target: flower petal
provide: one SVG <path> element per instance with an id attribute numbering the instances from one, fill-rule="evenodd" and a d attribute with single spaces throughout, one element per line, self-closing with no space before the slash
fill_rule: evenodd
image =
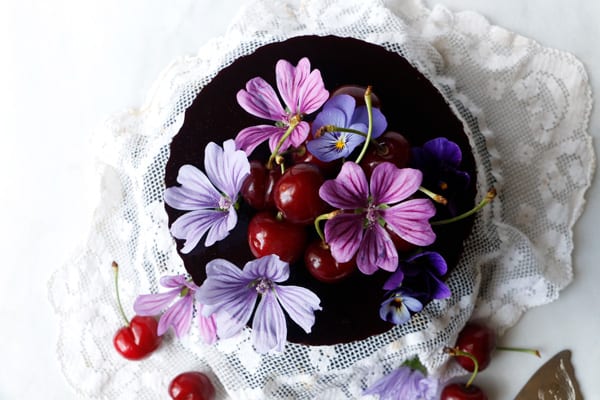
<path id="1" fill-rule="evenodd" d="M 288 148 L 290 145 L 294 147 L 299 147 L 305 142 L 309 135 L 310 130 L 310 126 L 306 121 L 301 121 L 293 130 L 288 138 L 284 143 L 286 145 L 285 149 L 283 147 L 279 150 L 282 151 Z"/>
<path id="2" fill-rule="evenodd" d="M 372 108 L 373 125 L 371 134 L 372 138 L 376 138 L 382 135 L 385 131 L 387 127 L 387 121 L 385 117 L 381 111 L 377 108 Z M 366 106 L 360 106 L 356 108 L 351 121 L 351 124 L 362 123 L 368 128 L 368 112 Z"/>
<path id="3" fill-rule="evenodd" d="M 236 146 L 234 141 L 230 139 L 224 142 L 222 148 L 213 142 L 208 143 L 205 148 L 205 159 L 204 161 L 206 173 L 210 180 L 219 191 L 227 195 L 232 202 L 236 201 L 238 194 L 245 179 L 250 173 L 250 164 L 244 151 L 236 150 Z"/>
<path id="4" fill-rule="evenodd" d="M 320 304 L 320 300 L 316 294 L 309 290 L 298 286 L 277 286 L 275 289 L 279 301 L 292 320 L 298 324 L 306 333 L 310 333 L 311 329 L 315 322 L 315 317 L 314 312 L 317 310 L 321 310 Z"/>
<path id="5" fill-rule="evenodd" d="M 186 285 L 187 279 L 185 275 L 179 274 L 177 275 L 166 275 L 161 277 L 159 281 L 160 285 L 164 287 L 171 288 L 177 288 L 181 289 Z"/>
<path id="6" fill-rule="evenodd" d="M 285 104 L 292 113 L 296 113 L 300 111 L 298 110 L 299 98 L 299 89 L 310 73 L 310 64 L 307 58 L 303 58 L 298 63 L 296 68 L 286 60 L 279 60 L 276 64 L 276 81 L 278 90 Z"/>
<path id="7" fill-rule="evenodd" d="M 226 237 L 229 233 L 227 226 L 228 213 L 223 211 L 215 210 L 195 210 L 187 213 L 179 217 L 171 226 L 171 232 L 175 238 L 185 239 L 184 247 L 180 251 L 185 254 L 188 253 L 194 249 L 206 232 L 210 229 L 214 229 L 214 232 L 211 232 L 210 241 L 208 237 L 204 245 L 210 246 L 217 240 L 221 240 Z"/>
<path id="8" fill-rule="evenodd" d="M 357 214 L 340 214 L 326 222 L 324 230 L 326 241 L 330 247 L 331 253 L 334 259 L 341 263 L 350 261 L 359 249 L 363 236 L 363 215 Z"/>
<path id="9" fill-rule="evenodd" d="M 287 328 L 283 311 L 280 306 L 275 295 L 271 292 L 262 296 L 257 308 L 253 320 L 251 337 L 253 345 L 258 353 L 265 353 L 273 349 L 279 352 L 283 352 L 285 345 L 287 334 Z"/>
<path id="10" fill-rule="evenodd" d="M 191 165 L 184 165 L 179 169 L 177 180 L 182 186 L 167 188 L 164 195 L 165 201 L 169 206 L 179 210 L 194 210 L 202 208 L 213 208 L 218 206 L 221 195 L 214 187 L 205 174 L 197 168 Z"/>
<path id="11" fill-rule="evenodd" d="M 302 114 L 310 114 L 316 111 L 326 102 L 329 97 L 329 92 L 325 89 L 322 77 L 320 71 L 315 69 L 310 74 L 308 77 L 303 83 L 299 89 L 299 103 L 298 112 Z"/>
<path id="12" fill-rule="evenodd" d="M 272 86 L 262 78 L 257 77 L 248 81 L 246 85 L 246 90 L 240 90 L 237 94 L 237 101 L 242 108 L 249 113 L 255 116 L 273 121 L 281 121 L 286 118 L 286 114 Z"/>
<path id="13" fill-rule="evenodd" d="M 404 274 L 401 268 L 397 268 L 395 272 L 387 279 L 383 286 L 384 291 L 385 290 L 393 290 L 399 288 L 404 278 Z"/>
<path id="14" fill-rule="evenodd" d="M 229 212 L 220 211 L 224 214 L 219 218 L 214 220 L 207 234 L 205 242 L 205 246 L 209 247 L 228 236 L 230 231 L 234 228 L 237 223 L 237 214 L 234 208 L 232 206 Z"/>
<path id="15" fill-rule="evenodd" d="M 398 204 L 390 208 L 381 211 L 389 229 L 408 242 L 421 246 L 427 246 L 433 243 L 436 237 L 428 221 L 436 212 L 435 207 L 431 201 L 427 199 L 413 199 Z"/>
<path id="16" fill-rule="evenodd" d="M 438 160 L 456 167 L 461 163 L 462 157 L 462 153 L 460 147 L 455 143 L 443 137 L 439 137 L 428 141 L 423 145 L 423 149 Z"/>
<path id="17" fill-rule="evenodd" d="M 356 147 L 364 141 L 363 137 L 349 133 L 328 132 L 319 137 L 307 142 L 307 149 L 316 157 L 320 160 L 326 162 L 334 161 L 336 159 L 348 157 Z M 340 149 L 340 143 L 344 145 Z"/>
<path id="18" fill-rule="evenodd" d="M 370 182 L 370 189 L 374 204 L 392 204 L 404 200 L 415 193 L 421 184 L 422 178 L 422 174 L 420 170 L 409 168 L 399 168 L 389 162 L 385 162 L 376 166 L 372 174 Z"/>
<path id="19" fill-rule="evenodd" d="M 217 329 L 215 319 L 213 315 L 207 317 L 207 316 L 202 315 L 203 308 L 204 306 L 200 304 L 198 307 L 198 319 L 200 334 L 203 340 L 206 344 L 210 345 L 215 343 L 217 339 Z"/>
<path id="20" fill-rule="evenodd" d="M 398 253 L 389 235 L 381 225 L 377 223 L 365 230 L 364 236 L 361 242 L 356 260 L 358 269 L 365 274 L 370 275 L 377 271 L 378 268 L 388 271 L 396 271 L 398 264 Z"/>
<path id="21" fill-rule="evenodd" d="M 410 320 L 410 313 L 404 303 L 402 298 L 399 302 L 395 295 L 383 302 L 380 308 L 380 318 L 391 323 L 398 325 L 403 324 L 409 320 Z"/>
<path id="22" fill-rule="evenodd" d="M 193 297 L 190 295 L 186 295 L 171 306 L 160 318 L 157 329 L 157 334 L 160 336 L 167 332 L 169 327 L 173 327 L 174 330 L 177 337 L 181 338 L 189 329 L 192 317 L 193 307 Z"/>
<path id="23" fill-rule="evenodd" d="M 133 308 L 136 314 L 144 316 L 154 316 L 159 314 L 172 303 L 173 300 L 178 297 L 181 290 L 177 288 L 166 292 L 153 294 L 144 294 L 137 296 L 134 302 Z"/>
<path id="24" fill-rule="evenodd" d="M 253 126 L 242 129 L 237 135 L 235 139 L 236 146 L 248 155 L 249 155 L 253 152 L 255 148 L 265 141 L 275 136 L 279 139 L 284 133 L 286 128 L 283 128 L 271 125 L 256 125 L 258 126 Z"/>
<path id="25" fill-rule="evenodd" d="M 283 261 L 276 255 L 269 255 L 247 262 L 243 268 L 242 275 L 246 280 L 251 281 L 262 278 L 266 278 L 274 282 L 282 282 L 287 280 L 289 276 L 289 265 L 287 262 Z"/>
<path id="26" fill-rule="evenodd" d="M 319 191 L 320 197 L 329 204 L 336 208 L 347 210 L 353 210 L 366 207 L 369 194 L 367 180 L 364 172 L 360 166 L 353 162 L 345 162 L 342 167 L 337 177 L 333 180 L 328 180 L 324 182 Z"/>

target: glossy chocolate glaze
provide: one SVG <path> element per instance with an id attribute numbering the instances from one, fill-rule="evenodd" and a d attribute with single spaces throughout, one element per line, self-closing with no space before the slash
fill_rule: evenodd
<path id="1" fill-rule="evenodd" d="M 459 144 L 463 152 L 462 169 L 471 173 L 472 183 L 460 202 L 462 210 L 472 208 L 475 194 L 475 165 L 462 123 L 453 113 L 442 96 L 425 77 L 410 65 L 404 58 L 381 47 L 351 38 L 304 36 L 262 47 L 225 68 L 202 90 L 186 113 L 184 125 L 172 141 L 170 158 L 167 164 L 165 181 L 167 187 L 176 185 L 177 172 L 182 165 L 189 163 L 204 169 L 204 147 L 211 140 L 221 145 L 224 140 L 235 137 L 242 128 L 266 122 L 246 113 L 237 103 L 236 94 L 252 77 L 261 76 L 275 87 L 275 64 L 280 59 L 286 59 L 295 65 L 301 57 L 309 57 L 312 67 L 320 70 L 327 89 L 331 91 L 344 84 L 371 86 L 381 101 L 381 108 L 388 121 L 388 129 L 402 133 L 414 147 L 432 138 L 443 136 Z M 320 297 L 323 310 L 316 313 L 316 321 L 311 334 L 306 334 L 288 318 L 288 341 L 316 345 L 349 342 L 385 332 L 393 326 L 379 318 L 378 311 L 385 292 L 380 288 L 389 275 L 381 271 L 369 276 L 356 273 L 340 283 L 327 284 L 316 281 L 306 270 L 301 261 L 291 266 L 290 279 L 283 284 L 303 286 L 315 292 Z M 198 285 L 205 279 L 205 264 L 215 258 L 226 258 L 240 267 L 253 258 L 246 240 L 247 226 L 253 212 L 247 205 L 241 204 L 238 224 L 226 239 L 208 248 L 200 245 L 190 254 L 180 254 L 188 271 Z M 471 230 L 472 221 L 468 220 L 437 229 L 438 240 L 432 247 L 445 257 L 450 269 L 456 265 L 462 251 L 462 242 Z M 267 159 L 267 149 L 265 144 L 253 153 L 252 159 Z M 183 213 L 166 206 L 170 224 Z M 179 250 L 184 242 L 177 240 Z"/>

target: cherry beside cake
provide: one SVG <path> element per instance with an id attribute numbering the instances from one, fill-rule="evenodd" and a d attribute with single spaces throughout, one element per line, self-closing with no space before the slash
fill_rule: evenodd
<path id="1" fill-rule="evenodd" d="M 165 198 L 170 228 L 192 282 L 187 286 L 196 292 L 199 313 L 213 324 L 216 338 L 231 336 L 244 325 L 251 326 L 258 351 L 282 350 L 282 340 L 311 345 L 344 343 L 383 333 L 397 324 L 406 323 L 430 301 L 451 295 L 443 280 L 460 259 L 464 240 L 471 230 L 475 193 L 475 165 L 464 127 L 438 90 L 401 56 L 382 47 L 351 38 L 306 36 L 264 46 L 224 68 L 202 89 L 185 115 L 184 125 L 172 141 L 165 177 Z"/>

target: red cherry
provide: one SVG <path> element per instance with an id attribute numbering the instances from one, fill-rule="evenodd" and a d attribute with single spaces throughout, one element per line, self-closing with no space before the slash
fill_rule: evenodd
<path id="1" fill-rule="evenodd" d="M 168 390 L 169 394 L 173 400 L 213 400 L 215 397 L 215 389 L 208 376 L 200 372 L 185 372 L 175 377 L 171 382 Z"/>
<path id="2" fill-rule="evenodd" d="M 459 334 L 456 342 L 455 347 L 464 352 L 469 353 L 477 359 L 480 371 L 484 370 L 490 363 L 493 350 L 495 349 L 497 340 L 495 332 L 491 329 L 481 324 L 469 322 L 462 330 Z M 454 358 L 465 370 L 473 372 L 474 368 L 474 363 L 470 358 L 462 356 L 458 356 Z"/>
<path id="3" fill-rule="evenodd" d="M 135 316 L 129 323 L 129 325 L 119 329 L 113 339 L 113 344 L 116 350 L 125 358 L 131 360 L 139 360 L 149 356 L 152 352 L 158 348 L 161 343 L 162 339 L 157 333 L 157 328 L 158 324 L 155 318 L 150 316 Z"/>
<path id="4" fill-rule="evenodd" d="M 474 385 L 465 386 L 465 384 L 457 383 L 453 383 L 445 386 L 441 393 L 440 400 L 487 400 L 487 395 L 478 387 Z"/>
<path id="5" fill-rule="evenodd" d="M 317 240 L 308 245 L 304 254 L 304 259 L 306 267 L 311 275 L 320 281 L 327 283 L 333 283 L 341 280 L 353 273 L 356 268 L 355 259 L 345 263 L 338 263 L 333 257 L 329 249 L 321 240 Z"/>
<path id="6" fill-rule="evenodd" d="M 356 106 L 365 105 L 364 97 L 367 87 L 363 86 L 353 85 L 344 85 L 339 87 L 331 93 L 330 98 L 342 94 L 346 94 L 352 96 L 356 101 Z M 372 106 L 376 108 L 380 108 L 381 104 L 380 100 L 376 94 L 372 92 L 371 97 Z"/>
<path id="7" fill-rule="evenodd" d="M 300 225 L 294 224 L 279 218 L 267 211 L 256 213 L 249 223 L 248 230 L 248 241 L 250 249 L 254 256 L 258 258 L 271 254 L 275 254 L 279 256 L 281 260 L 292 263 L 299 259 L 303 252 L 307 241 L 307 235 L 305 227 Z"/>
<path id="8" fill-rule="evenodd" d="M 277 182 L 274 189 L 274 198 L 276 207 L 282 214 L 285 219 L 296 224 L 309 224 L 313 222 L 316 217 L 324 212 L 326 205 L 323 200 L 319 197 L 319 189 L 325 180 L 318 167 L 314 165 L 306 163 L 296 164 L 287 169 L 280 179 Z"/>
<path id="9" fill-rule="evenodd" d="M 281 176 L 281 171 L 279 168 L 267 169 L 265 165 L 258 161 L 254 160 L 250 162 L 250 174 L 243 183 L 241 190 L 241 195 L 250 206 L 258 210 L 274 208 L 273 189 L 277 181 Z"/>
<path id="10" fill-rule="evenodd" d="M 399 168 L 404 168 L 409 165 L 410 157 L 410 145 L 406 138 L 398 132 L 388 131 L 377 139 L 378 146 L 371 145 L 369 149 L 360 163 L 368 178 L 376 166 L 383 162 L 391 162 Z"/>

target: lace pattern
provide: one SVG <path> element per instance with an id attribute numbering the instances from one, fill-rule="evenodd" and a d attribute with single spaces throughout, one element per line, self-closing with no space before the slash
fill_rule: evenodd
<path id="1" fill-rule="evenodd" d="M 441 6 L 428 10 L 417 0 L 376 1 L 257 0 L 247 6 L 225 35 L 208 43 L 194 56 L 176 61 L 159 77 L 144 107 L 115 115 L 96 135 L 99 199 L 89 236 L 71 260 L 54 274 L 49 284 L 49 295 L 60 321 L 58 352 L 66 377 L 82 397 L 114 399 L 153 399 L 164 392 L 175 372 L 194 369 L 207 372 L 216 384 L 219 398 L 250 399 L 323 399 L 358 398 L 364 388 L 402 363 L 407 358 L 417 353 L 430 372 L 446 378 L 458 373 L 447 364 L 441 349 L 455 338 L 467 319 L 484 317 L 500 334 L 513 325 L 528 308 L 555 300 L 572 278 L 573 227 L 584 206 L 584 195 L 591 182 L 595 159 L 587 129 L 591 106 L 591 93 L 583 66 L 572 55 L 543 47 L 533 41 L 488 23 L 482 16 L 471 12 L 453 13 Z M 498 189 L 499 197 L 479 214 L 459 265 L 448 281 L 454 295 L 446 300 L 433 302 L 407 324 L 360 342 L 331 346 L 308 347 L 288 343 L 285 354 L 257 355 L 252 348 L 248 331 L 210 347 L 202 344 L 194 326 L 186 339 L 177 342 L 169 333 L 160 349 L 144 362 L 130 362 L 118 357 L 108 339 L 120 324 L 114 296 L 111 263 L 115 259 L 121 264 L 121 297 L 128 311 L 138 293 L 157 292 L 160 275 L 185 271 L 169 234 L 162 201 L 164 167 L 169 155 L 168 144 L 183 122 L 184 111 L 201 89 L 222 68 L 261 45 L 304 34 L 349 36 L 379 44 L 404 56 L 436 85 L 466 125 L 478 166 L 479 198 L 491 187 Z"/>

